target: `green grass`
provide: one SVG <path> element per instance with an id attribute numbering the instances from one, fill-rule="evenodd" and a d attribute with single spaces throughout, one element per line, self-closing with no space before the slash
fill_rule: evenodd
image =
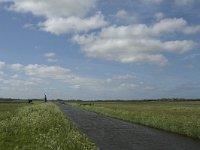
<path id="1" fill-rule="evenodd" d="M 99 113 L 108 116 L 124 120 L 135 123 L 141 124 L 168 131 L 188 136 L 194 138 L 200 139 L 200 101 L 193 101 L 171 102 L 160 102 L 152 101 L 150 102 L 93 102 L 71 103 L 67 103 L 69 104 L 81 107 L 81 108 Z M 91 103 L 94 105 L 85 105 Z"/>
<path id="2" fill-rule="evenodd" d="M 29 105 L 26 103 L 20 103 L 14 102 L 16 103 L 6 102 L 0 102 L 0 120 L 3 120 L 11 116 L 15 113 L 16 113 L 17 109 L 23 106 Z"/>
<path id="3" fill-rule="evenodd" d="M 84 135 L 79 132 L 77 128 L 74 127 L 55 104 L 49 102 L 49 103 L 26 104 L 22 103 L 21 104 L 15 103 L 0 103 L 0 111 L 1 115 L 0 126 L 0 149 L 4 150 L 91 150 L 96 149 L 95 145 L 90 142 Z"/>

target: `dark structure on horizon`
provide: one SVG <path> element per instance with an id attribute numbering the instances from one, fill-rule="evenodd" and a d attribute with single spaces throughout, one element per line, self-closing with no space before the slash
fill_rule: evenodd
<path id="1" fill-rule="evenodd" d="M 46 101 L 44 102 L 47 102 L 47 98 L 46 94 L 44 94 L 45 96 L 44 100 Z"/>
<path id="2" fill-rule="evenodd" d="M 28 102 L 29 104 L 33 102 L 32 101 L 31 99 L 28 99 Z"/>

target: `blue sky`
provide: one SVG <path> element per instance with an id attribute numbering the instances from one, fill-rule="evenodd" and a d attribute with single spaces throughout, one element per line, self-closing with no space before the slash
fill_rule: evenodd
<path id="1" fill-rule="evenodd" d="M 128 0 L 124 1 L 118 0 L 113 1 L 109 0 L 60 0 L 59 2 L 55 0 L 48 0 L 44 1 L 36 0 L 0 0 L 0 97 L 25 98 L 43 98 L 43 93 L 46 93 L 49 99 L 86 99 L 90 100 L 97 99 L 139 99 L 162 98 L 200 98 L 200 54 L 199 50 L 200 34 L 200 1 L 196 0 Z"/>

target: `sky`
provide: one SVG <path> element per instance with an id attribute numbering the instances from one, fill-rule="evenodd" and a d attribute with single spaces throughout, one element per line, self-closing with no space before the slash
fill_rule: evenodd
<path id="1" fill-rule="evenodd" d="M 200 0 L 87 0 L 11 0 L 0 0 L 0 97 L 15 98 L 43 98 L 46 92 L 48 99 L 77 99 L 90 100 L 131 99 L 181 98 L 200 98 L 200 7 Z"/>

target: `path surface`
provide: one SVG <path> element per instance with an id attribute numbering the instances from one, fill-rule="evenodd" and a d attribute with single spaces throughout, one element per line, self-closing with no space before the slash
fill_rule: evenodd
<path id="1" fill-rule="evenodd" d="M 87 111 L 74 107 L 66 105 L 62 105 L 58 105 L 71 120 L 82 132 L 86 134 L 88 138 L 92 141 L 102 150 L 200 150 L 200 141 L 188 138 L 174 134 L 168 133 L 158 130 L 135 124 L 129 123 L 108 117 L 103 116 L 92 112 Z"/>

